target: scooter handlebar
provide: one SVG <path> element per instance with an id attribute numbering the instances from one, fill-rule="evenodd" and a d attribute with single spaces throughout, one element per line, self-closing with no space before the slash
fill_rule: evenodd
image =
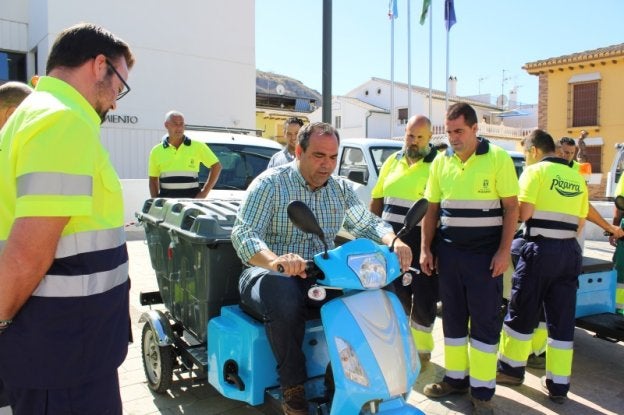
<path id="1" fill-rule="evenodd" d="M 319 279 L 321 280 L 324 279 L 324 274 L 316 265 L 313 260 L 307 260 L 306 263 L 305 271 L 308 278 Z M 278 272 L 283 273 L 284 271 L 284 267 L 280 264 L 278 264 L 277 267 Z"/>

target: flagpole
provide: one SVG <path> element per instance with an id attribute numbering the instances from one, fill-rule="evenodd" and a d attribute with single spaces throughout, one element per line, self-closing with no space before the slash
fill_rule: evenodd
<path id="1" fill-rule="evenodd" d="M 449 48 L 450 30 L 447 30 L 446 37 L 446 83 L 445 104 L 445 111 L 448 110 L 448 99 L 449 71 Z"/>
<path id="2" fill-rule="evenodd" d="M 432 38 L 433 34 L 432 27 L 433 18 L 432 13 L 432 6 L 433 5 L 429 4 L 429 20 L 430 24 L 429 31 L 429 72 L 429 94 L 428 98 L 429 102 L 428 115 L 431 120 L 432 114 L 432 52 L 433 48 L 432 43 Z"/>
<path id="3" fill-rule="evenodd" d="M 394 137 L 394 118 L 393 120 L 394 112 L 394 21 L 394 17 L 391 20 L 391 77 L 390 100 L 390 138 Z"/>
<path id="4" fill-rule="evenodd" d="M 450 77 L 449 73 L 450 35 L 450 30 L 452 26 L 456 23 L 456 19 L 453 0 L 445 0 L 445 15 L 446 37 L 446 81 L 445 104 L 445 109 L 448 110 L 448 101 L 449 99 L 448 94 Z"/>
<path id="5" fill-rule="evenodd" d="M 411 71 L 411 9 L 410 5 L 411 1 L 407 0 L 407 44 L 408 52 L 407 50 L 408 84 L 408 118 L 412 116 L 412 108 L 411 104 L 412 100 Z"/>

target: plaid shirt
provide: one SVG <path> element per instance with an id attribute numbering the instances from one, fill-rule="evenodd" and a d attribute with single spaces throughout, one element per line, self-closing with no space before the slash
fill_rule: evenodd
<path id="1" fill-rule="evenodd" d="M 278 255 L 294 253 L 308 260 L 323 250 L 323 245 L 316 236 L 306 234 L 294 227 L 287 216 L 287 206 L 291 201 L 300 200 L 307 204 L 315 215 L 324 233 L 330 249 L 334 246 L 334 238 L 342 226 L 355 236 L 381 242 L 381 237 L 392 232 L 392 228 L 378 217 L 371 213 L 359 199 L 349 184 L 340 178 L 332 176 L 323 187 L 314 191 L 310 190 L 299 170 L 297 163 L 291 163 L 266 171 L 257 177 L 250 186 L 249 191 L 238 212 L 231 236 L 233 245 L 238 255 L 244 263 L 248 264 L 249 259 L 262 250 L 268 249 Z"/>
<path id="2" fill-rule="evenodd" d="M 290 153 L 286 147 L 284 149 L 274 154 L 269 161 L 267 168 L 276 167 L 292 162 L 295 159 L 295 155 Z"/>

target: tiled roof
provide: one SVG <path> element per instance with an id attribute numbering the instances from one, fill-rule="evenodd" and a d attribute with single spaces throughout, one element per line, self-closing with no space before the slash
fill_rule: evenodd
<path id="1" fill-rule="evenodd" d="M 530 71 L 530 70 L 547 67 L 580 62 L 624 56 L 624 43 L 621 44 L 613 45 L 601 48 L 550 58 L 527 63 L 523 67 L 523 69 Z"/>

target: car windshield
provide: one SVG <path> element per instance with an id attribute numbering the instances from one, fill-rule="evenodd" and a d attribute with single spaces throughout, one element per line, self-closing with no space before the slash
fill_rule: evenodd
<path id="1" fill-rule="evenodd" d="M 253 179 L 259 174 L 265 170 L 272 155 L 280 149 L 259 146 L 247 145 L 233 144 L 209 144 L 210 149 L 215 153 L 222 166 L 222 170 L 214 189 L 221 190 L 246 190 Z M 199 178 L 200 183 L 205 183 L 208 175 L 209 169 L 202 164 L 200 167 Z"/>
<path id="2" fill-rule="evenodd" d="M 376 171 L 377 175 L 379 174 L 379 171 L 384 161 L 392 154 L 400 150 L 401 149 L 401 145 L 397 146 L 388 146 L 370 147 L 370 153 L 372 157 Z"/>

